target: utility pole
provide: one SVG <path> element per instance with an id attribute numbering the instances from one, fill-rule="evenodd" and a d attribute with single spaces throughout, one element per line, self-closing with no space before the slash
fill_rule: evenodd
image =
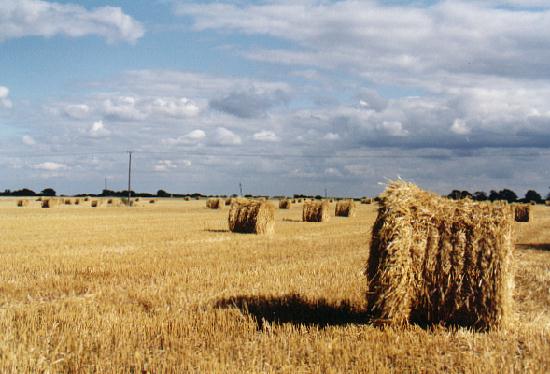
<path id="1" fill-rule="evenodd" d="M 326 199 L 327 197 L 327 190 L 326 186 L 324 190 L 325 196 Z"/>
<path id="2" fill-rule="evenodd" d="M 107 177 L 105 177 L 104 190 L 107 190 Z"/>
<path id="3" fill-rule="evenodd" d="M 240 194 L 241 198 L 243 195 L 243 191 L 242 184 L 243 183 L 239 182 L 239 186 Z"/>
<path id="4" fill-rule="evenodd" d="M 130 205 L 131 201 L 131 176 L 132 158 L 132 151 L 128 151 L 129 156 L 129 160 L 128 179 L 128 205 Z"/>

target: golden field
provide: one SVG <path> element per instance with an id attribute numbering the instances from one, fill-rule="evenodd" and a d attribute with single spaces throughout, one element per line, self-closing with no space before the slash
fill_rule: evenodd
<path id="1" fill-rule="evenodd" d="M 478 333 L 464 329 L 424 328 L 381 328 L 370 325 L 364 312 L 366 285 L 363 268 L 367 261 L 371 230 L 376 214 L 376 205 L 357 204 L 357 215 L 352 218 L 334 217 L 334 203 L 329 223 L 301 223 L 302 204 L 293 204 L 291 209 L 276 211 L 275 235 L 261 236 L 229 233 L 227 222 L 228 206 L 218 210 L 205 209 L 205 201 L 164 200 L 134 208 L 67 206 L 41 210 L 38 201 L 19 209 L 14 198 L 0 200 L 0 279 L 0 373 L 112 372 L 321 373 L 363 372 L 372 373 L 462 372 L 473 373 L 550 373 L 550 207 L 532 207 L 531 223 L 516 224 L 516 322 L 510 330 Z"/>

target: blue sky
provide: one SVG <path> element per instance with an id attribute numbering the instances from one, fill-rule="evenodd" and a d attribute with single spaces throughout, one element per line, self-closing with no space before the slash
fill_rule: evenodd
<path id="1" fill-rule="evenodd" d="M 42 188 L 50 186 L 64 193 L 101 191 L 106 176 L 111 189 L 125 189 L 126 150 L 136 150 L 135 190 L 154 191 L 160 188 L 176 192 L 235 193 L 241 180 L 246 192 L 275 194 L 320 193 L 361 196 L 380 193 L 386 180 L 401 177 L 410 179 L 429 189 L 444 193 L 454 189 L 483 190 L 511 188 L 522 194 L 531 187 L 544 194 L 549 193 L 550 125 L 550 8 L 541 0 L 431 1 L 308 0 L 222 1 L 163 0 L 153 1 L 80 1 L 3 0 L 0 9 L 0 188 Z"/>

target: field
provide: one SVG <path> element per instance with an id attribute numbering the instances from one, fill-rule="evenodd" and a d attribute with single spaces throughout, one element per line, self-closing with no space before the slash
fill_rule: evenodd
<path id="1" fill-rule="evenodd" d="M 227 231 L 227 206 L 220 210 L 205 209 L 205 201 L 162 200 L 136 208 L 67 206 L 41 210 L 37 202 L 19 209 L 13 199 L 0 200 L 0 288 L 0 372 L 217 372 L 221 373 L 264 372 L 302 373 L 385 372 L 410 372 L 541 373 L 550 371 L 550 207 L 534 206 L 530 223 L 516 224 L 516 324 L 508 331 L 477 333 L 464 329 L 424 328 L 381 328 L 370 325 L 364 312 L 366 284 L 362 271 L 368 257 L 371 228 L 376 215 L 376 205 L 359 205 L 355 218 L 334 217 L 334 203 L 330 223 L 302 223 L 300 203 L 287 210 L 276 210 L 275 236 L 233 234 Z"/>

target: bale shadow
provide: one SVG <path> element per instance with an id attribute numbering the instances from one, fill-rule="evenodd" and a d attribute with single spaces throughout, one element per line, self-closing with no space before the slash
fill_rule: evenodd
<path id="1" fill-rule="evenodd" d="M 516 244 L 516 249 L 529 250 L 533 250 L 550 251 L 550 244 L 542 243 L 540 243 L 535 244 Z"/>
<path id="2" fill-rule="evenodd" d="M 205 229 L 204 231 L 208 232 L 217 233 L 228 233 L 231 231 L 227 229 Z"/>
<path id="3" fill-rule="evenodd" d="M 289 323 L 295 325 L 317 326 L 323 328 L 331 326 L 337 326 L 351 324 L 370 324 L 370 319 L 368 313 L 352 305 L 350 301 L 345 300 L 335 303 L 329 303 L 324 298 L 319 299 L 309 300 L 304 298 L 298 294 L 289 294 L 280 296 L 249 296 L 243 295 L 220 299 L 215 304 L 215 308 L 225 309 L 236 308 L 246 315 L 250 315 L 256 323 L 259 330 L 263 329 L 265 323 L 274 323 L 278 324 Z"/>
<path id="4" fill-rule="evenodd" d="M 303 222 L 302 220 L 292 219 L 287 218 L 283 218 L 282 221 L 285 222 Z"/>

